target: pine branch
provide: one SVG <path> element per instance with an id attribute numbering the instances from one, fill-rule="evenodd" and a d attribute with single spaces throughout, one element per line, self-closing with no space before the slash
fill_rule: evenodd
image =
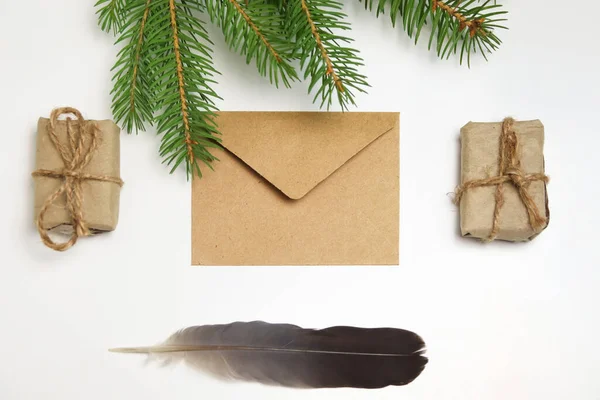
<path id="1" fill-rule="evenodd" d="M 290 64 L 290 56 L 293 51 L 293 47 L 290 42 L 286 40 L 283 28 L 283 19 L 276 6 L 264 0 L 246 1 L 242 3 L 237 0 L 205 0 L 205 8 L 213 23 L 217 24 L 222 30 L 229 47 L 246 56 L 247 65 L 254 59 L 258 70 L 262 76 L 269 76 L 270 82 L 278 86 L 280 81 L 287 87 L 290 87 L 290 81 L 298 80 L 296 72 Z"/>
<path id="2" fill-rule="evenodd" d="M 211 162 L 217 159 L 208 150 L 219 147 L 219 133 L 216 125 L 214 100 L 219 98 L 213 89 L 215 71 L 211 55 L 210 40 L 198 13 L 207 13 L 213 22 L 220 26 L 230 47 L 245 56 L 247 64 L 254 60 L 261 75 L 269 77 L 272 83 L 288 86 L 298 76 L 289 61 L 299 59 L 304 79 L 310 78 L 309 93 L 329 109 L 335 97 L 344 111 L 354 102 L 354 92 L 364 92 L 367 86 L 366 77 L 357 70 L 364 64 L 357 50 L 350 47 L 351 39 L 338 33 L 350 29 L 341 1 L 331 0 L 98 0 L 99 26 L 120 36 L 116 42 L 124 44 L 113 70 L 113 114 L 127 132 L 143 130 L 147 124 L 154 124 L 161 138 L 160 155 L 173 171 L 185 161 L 187 176 L 201 176 L 200 162 L 212 168 Z M 460 51 L 460 61 L 479 51 L 486 57 L 486 53 L 496 49 L 501 43 L 494 30 L 506 28 L 501 25 L 504 10 L 490 0 L 365 0 L 365 8 L 376 9 L 378 15 L 388 11 L 394 26 L 399 18 L 409 36 L 417 42 L 425 25 L 430 25 L 429 47 L 434 46 L 439 56 L 445 58 Z"/>
<path id="3" fill-rule="evenodd" d="M 289 35 L 295 42 L 296 54 L 300 59 L 305 79 L 310 77 L 309 93 L 320 82 L 320 86 L 315 95 L 314 100 L 321 99 L 320 106 L 326 105 L 328 110 L 332 103 L 332 99 L 335 93 L 342 110 L 347 110 L 349 104 L 355 105 L 354 96 L 354 91 L 365 92 L 364 88 L 368 86 L 365 76 L 359 73 L 357 68 L 363 65 L 357 50 L 346 46 L 353 41 L 346 37 L 334 34 L 332 30 L 350 30 L 350 24 L 342 20 L 347 16 L 341 11 L 343 7 L 339 1 L 315 0 L 288 0 L 287 4 L 283 5 L 286 9 L 286 27 Z"/>
<path id="4" fill-rule="evenodd" d="M 183 75 L 183 66 L 180 45 L 179 30 L 177 22 L 177 14 L 174 0 L 169 0 L 169 6 L 173 36 L 174 53 L 176 64 L 177 80 L 177 84 L 180 100 L 181 114 L 183 125 L 183 131 L 185 139 L 185 143 L 188 160 L 189 163 L 194 163 L 195 158 L 192 146 L 193 144 L 197 144 L 191 138 L 190 118 L 188 108 L 188 99 L 186 93 L 186 87 Z"/>
<path id="5" fill-rule="evenodd" d="M 460 51 L 460 60 L 462 64 L 465 55 L 470 66 L 471 55 L 479 51 L 487 61 L 487 54 L 497 49 L 501 43 L 495 32 L 496 29 L 507 29 L 501 23 L 506 20 L 502 16 L 507 13 L 501 7 L 491 0 L 482 1 L 476 0 L 365 0 L 365 8 L 373 9 L 375 4 L 377 17 L 388 9 L 394 27 L 399 16 L 410 38 L 414 37 L 417 44 L 422 29 L 427 23 L 431 24 L 431 32 L 429 40 L 429 48 L 431 49 L 435 40 L 435 48 L 439 58 L 449 58 L 451 54 L 456 54 Z"/>
<path id="6" fill-rule="evenodd" d="M 153 0 L 129 0 L 124 10 L 127 17 L 124 23 L 123 32 L 117 42 L 129 41 L 119 53 L 117 62 L 113 68 L 115 72 L 113 79 L 114 87 L 111 93 L 113 97 L 112 109 L 115 120 L 123 123 L 123 127 L 129 134 L 133 131 L 145 130 L 145 124 L 153 121 L 153 111 L 151 83 L 148 79 L 149 69 L 148 65 L 150 53 L 145 39 L 147 35 L 146 29 Z"/>
<path id="7" fill-rule="evenodd" d="M 123 12 L 127 0 L 98 0 L 94 7 L 99 9 L 95 12 L 98 16 L 98 23 L 102 30 L 109 33 L 112 32 L 116 34 L 120 32 L 123 22 L 122 20 L 123 16 Z"/>
<path id="8" fill-rule="evenodd" d="M 317 28 L 313 19 L 312 19 L 310 11 L 306 2 L 306 0 L 301 0 L 302 9 L 305 15 L 318 49 L 321 54 L 321 57 L 325 63 L 326 67 L 326 75 L 330 75 L 338 91 L 342 92 L 344 91 L 344 87 L 339 77 L 335 71 L 330 57 L 326 49 L 325 48 L 318 29 Z"/>
<path id="9" fill-rule="evenodd" d="M 211 43 L 201 20 L 193 15 L 194 6 L 192 2 L 184 2 L 173 0 L 158 0 L 151 12 L 157 17 L 148 20 L 148 30 L 153 33 L 147 40 L 154 56 L 149 64 L 150 78 L 154 89 L 157 132 L 162 136 L 160 153 L 165 163 L 172 166 L 171 173 L 185 161 L 187 176 L 201 175 L 199 161 L 212 168 L 211 163 L 215 158 L 207 149 L 219 147 L 218 133 L 214 120 L 214 99 L 219 97 L 209 86 L 216 82 L 211 78 L 218 72 L 212 67 L 211 49 L 207 46 Z"/>

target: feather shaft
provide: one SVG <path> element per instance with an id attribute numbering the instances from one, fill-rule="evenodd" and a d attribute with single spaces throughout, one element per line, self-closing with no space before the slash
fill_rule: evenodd
<path id="1" fill-rule="evenodd" d="M 382 357 L 408 357 L 414 354 L 369 353 L 361 352 L 336 351 L 312 350 L 276 348 L 244 346 L 205 346 L 183 345 L 176 345 L 172 346 L 166 345 L 160 345 L 158 346 L 137 347 L 115 348 L 109 349 L 110 352 L 116 353 L 141 354 L 164 353 L 205 351 L 203 352 L 216 351 L 246 351 L 269 352 L 298 353 L 336 354 L 343 355 L 381 356 Z"/>

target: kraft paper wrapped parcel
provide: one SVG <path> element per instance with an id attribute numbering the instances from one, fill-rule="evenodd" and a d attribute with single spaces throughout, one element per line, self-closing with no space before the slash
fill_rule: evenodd
<path id="1" fill-rule="evenodd" d="M 460 194 L 460 226 L 462 235 L 466 237 L 475 237 L 485 240 L 494 239 L 517 242 L 531 240 L 547 227 L 549 220 L 549 214 L 543 149 L 544 145 L 544 127 L 539 120 L 514 122 L 513 129 L 517 143 L 514 164 L 506 169 L 507 182 L 503 183 L 501 205 L 497 220 L 497 232 L 493 238 L 489 238 L 493 228 L 497 200 L 496 195 L 498 185 L 472 187 Z M 482 123 L 470 122 L 461 129 L 461 184 L 477 182 L 500 176 L 501 141 L 504 123 Z M 531 214 L 524 202 L 522 195 L 531 197 L 531 205 L 542 217 L 541 223 L 534 229 L 530 220 Z M 523 186 L 525 193 L 521 195 L 517 182 L 521 179 L 525 179 Z"/>
<path id="2" fill-rule="evenodd" d="M 93 179 L 81 179 L 82 205 L 81 209 L 85 223 L 91 234 L 110 231 L 116 229 L 119 213 L 119 201 L 121 186 L 112 182 Z M 120 177 L 120 128 L 110 120 L 102 121 L 83 121 L 84 136 L 84 145 L 89 146 L 90 138 L 86 135 L 92 127 L 90 124 L 95 124 L 99 130 L 98 135 L 98 146 L 91 156 L 88 164 L 79 172 L 93 176 L 103 176 L 115 179 Z M 48 133 L 50 121 L 48 118 L 39 118 L 38 127 L 36 157 L 36 170 L 55 171 L 62 174 L 66 168 L 65 163 Z M 73 233 L 73 218 L 67 204 L 67 196 L 63 193 L 47 210 L 43 219 L 41 229 L 67 234 Z M 34 209 L 36 221 L 39 217 L 40 211 L 47 199 L 63 185 L 65 178 L 34 175 Z M 55 130 L 59 143 L 66 147 L 69 143 L 66 120 L 58 120 Z M 71 120 L 72 129 L 78 128 L 79 121 Z"/>

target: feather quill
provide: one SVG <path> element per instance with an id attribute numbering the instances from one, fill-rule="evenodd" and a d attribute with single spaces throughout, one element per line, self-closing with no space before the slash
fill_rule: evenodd
<path id="1" fill-rule="evenodd" d="M 331 388 L 342 387 L 365 388 L 380 388 L 392 385 L 396 386 L 408 384 L 420 375 L 429 360 L 423 355 L 425 344 L 417 334 L 406 330 L 391 328 L 362 328 L 339 326 L 319 330 L 307 329 L 288 324 L 272 324 L 260 321 L 248 322 L 239 322 L 223 325 L 209 325 L 189 327 L 178 331 L 161 344 L 149 347 L 117 348 L 109 351 L 123 353 L 147 353 L 168 361 L 182 361 L 201 371 L 222 379 L 256 382 L 264 384 L 300 388 Z"/>

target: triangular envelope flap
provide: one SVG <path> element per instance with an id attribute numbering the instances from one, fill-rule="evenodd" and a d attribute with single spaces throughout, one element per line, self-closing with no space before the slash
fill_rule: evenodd
<path id="1" fill-rule="evenodd" d="M 223 140 L 222 145 L 291 199 L 300 199 L 378 137 L 391 130 L 398 124 L 400 114 L 389 112 L 220 112 L 217 121 Z"/>

